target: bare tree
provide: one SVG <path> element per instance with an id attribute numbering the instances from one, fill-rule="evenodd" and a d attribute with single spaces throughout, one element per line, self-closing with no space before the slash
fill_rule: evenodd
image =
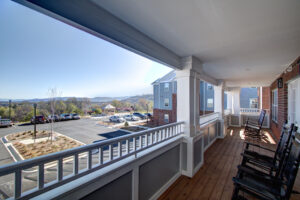
<path id="1" fill-rule="evenodd" d="M 51 124 L 50 122 L 51 130 L 50 135 L 49 137 L 51 138 L 51 142 L 52 144 L 53 134 L 53 129 L 55 118 L 54 116 L 55 114 L 56 103 L 58 98 L 61 94 L 61 92 L 58 92 L 56 88 L 50 88 L 48 91 L 50 105 L 51 111 Z"/>
<path id="2" fill-rule="evenodd" d="M 87 115 L 87 111 L 90 109 L 91 102 L 89 98 L 83 98 L 81 103 L 82 105 L 81 106 L 82 112 L 83 110 L 84 115 Z"/>

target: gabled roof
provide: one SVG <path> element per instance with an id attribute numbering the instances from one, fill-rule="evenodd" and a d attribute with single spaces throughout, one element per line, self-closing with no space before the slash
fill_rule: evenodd
<path id="1" fill-rule="evenodd" d="M 110 104 L 107 105 L 103 107 L 104 110 L 111 109 L 115 109 L 115 107 Z"/>
<path id="2" fill-rule="evenodd" d="M 165 82 L 171 82 L 175 80 L 176 74 L 174 69 L 173 71 L 169 72 L 169 73 L 153 82 L 152 85 Z"/>

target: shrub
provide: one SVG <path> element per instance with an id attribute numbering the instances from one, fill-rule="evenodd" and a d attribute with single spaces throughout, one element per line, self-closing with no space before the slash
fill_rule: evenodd
<path id="1" fill-rule="evenodd" d="M 124 125 L 126 127 L 130 126 L 129 125 L 127 121 L 126 121 Z"/>

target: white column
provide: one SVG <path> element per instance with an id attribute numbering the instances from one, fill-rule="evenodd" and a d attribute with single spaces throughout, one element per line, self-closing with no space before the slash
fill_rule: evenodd
<path id="1" fill-rule="evenodd" d="M 193 57 L 187 57 L 182 59 L 182 70 L 176 70 L 177 90 L 177 121 L 185 121 L 185 141 L 187 149 L 187 154 L 182 156 L 186 156 L 186 170 L 183 170 L 182 173 L 187 176 L 191 177 L 195 174 L 194 165 L 194 140 L 198 130 L 200 132 L 200 126 L 199 122 L 200 116 L 200 74 L 199 72 L 202 68 L 201 64 L 199 60 Z"/>
<path id="2" fill-rule="evenodd" d="M 224 114 L 224 83 L 222 82 L 218 82 L 220 83 L 216 86 L 214 86 L 214 112 L 216 112 L 220 113 L 220 117 L 223 118 Z"/>
<path id="3" fill-rule="evenodd" d="M 232 103 L 233 99 L 232 101 L 233 97 L 232 99 L 232 93 L 229 91 L 225 92 L 227 93 L 227 110 L 229 110 L 231 115 L 232 111 L 233 113 L 232 107 Z"/>
<path id="4" fill-rule="evenodd" d="M 185 121 L 185 135 L 192 137 L 196 135 L 197 128 L 199 128 L 200 93 L 200 84 L 199 75 L 195 68 L 197 67 L 201 68 L 200 62 L 193 57 L 187 57 L 182 60 L 183 70 L 176 70 L 177 90 L 177 121 Z"/>
<path id="5" fill-rule="evenodd" d="M 240 114 L 240 88 L 234 88 L 232 91 L 233 100 L 232 105 L 233 103 L 233 112 L 232 114 L 236 115 Z"/>
<path id="6" fill-rule="evenodd" d="M 224 82 L 220 80 L 217 86 L 214 86 L 214 112 L 218 112 L 219 114 L 219 129 L 220 137 L 223 138 L 226 136 L 226 127 L 224 127 Z"/>
<path id="7" fill-rule="evenodd" d="M 259 93 L 259 109 L 263 110 L 262 109 L 262 107 L 263 99 L 262 101 L 263 95 L 262 87 L 259 87 L 260 92 Z"/>

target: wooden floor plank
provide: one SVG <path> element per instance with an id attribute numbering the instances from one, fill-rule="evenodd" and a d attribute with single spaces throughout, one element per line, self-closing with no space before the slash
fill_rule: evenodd
<path id="1" fill-rule="evenodd" d="M 172 199 L 181 200 L 186 199 L 190 200 L 197 199 L 226 200 L 231 198 L 234 186 L 231 178 L 237 174 L 237 167 L 241 162 L 242 156 L 240 155 L 245 147 L 241 129 L 239 128 L 233 128 L 233 135 L 228 134 L 224 139 L 219 139 L 205 152 L 203 165 L 193 178 L 182 176 L 166 191 L 160 196 L 159 200 L 174 200 Z M 300 176 L 299 172 L 294 186 L 294 190 L 300 191 Z M 275 148 L 277 144 L 272 144 L 269 141 L 263 145 L 269 148 Z M 274 154 L 261 149 L 254 149 L 257 151 L 271 156 Z M 293 194 L 291 199 L 300 199 L 300 195 Z M 245 195 L 250 200 L 255 198 Z"/>

